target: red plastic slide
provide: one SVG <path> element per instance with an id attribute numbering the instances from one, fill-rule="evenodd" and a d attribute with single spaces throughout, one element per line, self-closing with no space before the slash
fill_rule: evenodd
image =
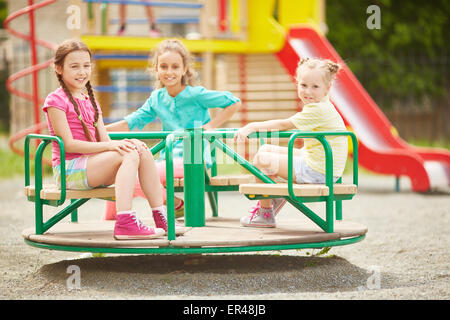
<path id="1" fill-rule="evenodd" d="M 277 56 L 291 75 L 294 76 L 297 64 L 300 58 L 315 57 L 330 59 L 340 63 L 343 67 L 332 87 L 330 94 L 330 99 L 342 116 L 347 126 L 357 135 L 359 142 L 359 164 L 365 168 L 376 173 L 393 175 L 398 177 L 405 176 L 410 177 L 412 190 L 419 192 L 425 192 L 442 187 L 447 188 L 450 184 L 450 153 L 448 149 L 426 148 L 420 148 L 409 145 L 394 133 L 393 127 L 389 121 L 343 61 L 326 38 L 313 29 L 306 27 L 290 29 L 284 46 Z"/>

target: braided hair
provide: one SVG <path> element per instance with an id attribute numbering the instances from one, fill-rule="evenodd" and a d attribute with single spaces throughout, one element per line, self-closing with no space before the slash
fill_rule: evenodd
<path id="1" fill-rule="evenodd" d="M 99 133 L 97 126 L 99 115 L 99 110 L 95 99 L 93 89 L 89 80 L 86 84 L 86 88 L 91 103 L 94 108 L 95 113 L 93 125 L 96 133 L 95 140 L 92 138 L 88 128 L 80 113 L 79 106 L 77 102 L 72 95 L 63 80 L 62 75 L 56 72 L 56 75 L 61 87 L 73 105 L 76 113 L 82 125 L 85 136 L 88 141 L 100 141 Z M 91 57 L 91 53 L 87 46 L 83 42 L 76 40 L 66 40 L 58 46 L 55 54 L 54 61 L 55 66 L 57 66 L 61 69 L 63 68 L 65 57 L 70 53 L 76 51 L 87 51 Z"/>

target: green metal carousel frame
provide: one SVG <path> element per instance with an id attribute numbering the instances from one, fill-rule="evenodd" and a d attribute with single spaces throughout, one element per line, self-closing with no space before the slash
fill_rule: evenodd
<path id="1" fill-rule="evenodd" d="M 347 245 L 362 241 L 365 237 L 365 232 L 358 235 L 326 241 L 261 245 L 185 247 L 172 246 L 171 241 L 176 240 L 175 227 L 174 193 L 184 191 L 185 209 L 185 227 L 205 227 L 205 194 L 208 195 L 213 217 L 218 217 L 218 192 L 229 191 L 239 191 L 239 185 L 218 186 L 209 184 L 209 176 L 206 172 L 203 156 L 204 140 L 210 142 L 212 165 L 210 174 L 213 178 L 218 172 L 215 150 L 220 149 L 224 154 L 230 157 L 258 179 L 267 184 L 275 184 L 275 182 L 224 143 L 223 139 L 232 139 L 237 129 L 219 129 L 212 131 L 204 131 L 200 129 L 187 129 L 173 132 L 145 132 L 109 133 L 111 139 L 122 139 L 129 138 L 162 140 L 150 149 L 154 155 L 165 148 L 167 201 L 168 219 L 167 246 L 155 247 L 104 247 L 61 245 L 38 242 L 25 237 L 27 245 L 54 250 L 101 253 L 140 254 L 188 254 L 286 250 L 308 248 L 320 248 Z M 349 136 L 353 146 L 353 184 L 358 186 L 358 156 L 356 136 L 351 132 L 311 132 L 285 131 L 277 132 L 252 133 L 248 138 L 289 138 L 288 147 L 288 195 L 283 197 L 318 226 L 326 233 L 334 233 L 334 218 L 338 221 L 342 220 L 342 200 L 352 200 L 355 194 L 334 194 L 332 177 L 333 169 L 332 151 L 326 136 Z M 25 187 L 30 186 L 30 141 L 34 139 L 41 141 L 37 148 L 35 156 L 35 196 L 28 196 L 28 200 L 35 202 L 35 235 L 42 235 L 68 215 L 71 215 L 71 222 L 78 222 L 78 208 L 91 198 L 70 199 L 70 203 L 46 221 L 43 218 L 44 206 L 61 207 L 66 201 L 65 167 L 61 165 L 61 177 L 60 200 L 43 200 L 40 195 L 43 188 L 42 161 L 45 148 L 52 142 L 59 144 L 61 164 L 65 162 L 65 149 L 61 137 L 38 134 L 29 134 L 25 140 Z M 293 158 L 294 143 L 297 138 L 317 139 L 324 148 L 326 160 L 326 186 L 329 190 L 328 195 L 309 197 L 296 196 L 294 191 Z M 173 145 L 177 140 L 182 140 L 184 153 L 184 187 L 174 186 L 173 159 Z M 326 206 L 325 220 L 306 206 L 307 202 L 325 202 Z M 251 195 L 246 194 L 247 198 L 253 200 L 279 197 L 281 196 Z M 340 178 L 337 183 L 342 183 Z"/>

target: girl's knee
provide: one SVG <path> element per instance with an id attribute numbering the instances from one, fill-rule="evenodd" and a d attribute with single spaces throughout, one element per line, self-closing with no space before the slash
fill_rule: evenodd
<path id="1" fill-rule="evenodd" d="M 278 170 L 278 164 L 276 160 L 271 155 L 271 153 L 265 152 L 258 152 L 255 156 L 253 160 L 253 165 L 262 171 L 266 174 L 271 174 L 269 175 L 275 174 Z"/>
<path id="2" fill-rule="evenodd" d="M 255 155 L 252 162 L 253 165 L 259 168 L 264 167 L 267 161 L 266 158 L 267 152 L 265 152 L 260 149 Z"/>
<path id="3" fill-rule="evenodd" d="M 122 156 L 119 152 L 113 151 L 108 151 L 108 155 L 106 159 L 103 161 L 108 161 L 108 163 L 113 164 L 116 166 L 120 166 L 123 161 L 123 154 Z"/>
<path id="4" fill-rule="evenodd" d="M 154 157 L 152 153 L 149 148 L 148 150 L 147 148 L 145 149 L 141 152 L 140 157 L 141 158 L 145 160 L 149 160 L 154 161 Z"/>
<path id="5" fill-rule="evenodd" d="M 133 150 L 128 152 L 127 152 L 123 155 L 122 156 L 122 162 L 126 161 L 130 161 L 134 163 L 139 164 L 140 160 L 140 158 L 139 154 L 137 150 Z"/>

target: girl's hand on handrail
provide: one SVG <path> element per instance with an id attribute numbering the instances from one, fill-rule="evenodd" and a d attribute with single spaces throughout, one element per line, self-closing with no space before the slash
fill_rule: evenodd
<path id="1" fill-rule="evenodd" d="M 210 123 L 208 123 L 202 126 L 202 127 L 204 131 L 210 131 L 214 129 L 215 128 L 211 126 Z"/>
<path id="2" fill-rule="evenodd" d="M 245 126 L 237 130 L 234 136 L 234 141 L 241 142 L 246 142 L 248 139 L 248 135 L 255 131 L 248 125 Z"/>

